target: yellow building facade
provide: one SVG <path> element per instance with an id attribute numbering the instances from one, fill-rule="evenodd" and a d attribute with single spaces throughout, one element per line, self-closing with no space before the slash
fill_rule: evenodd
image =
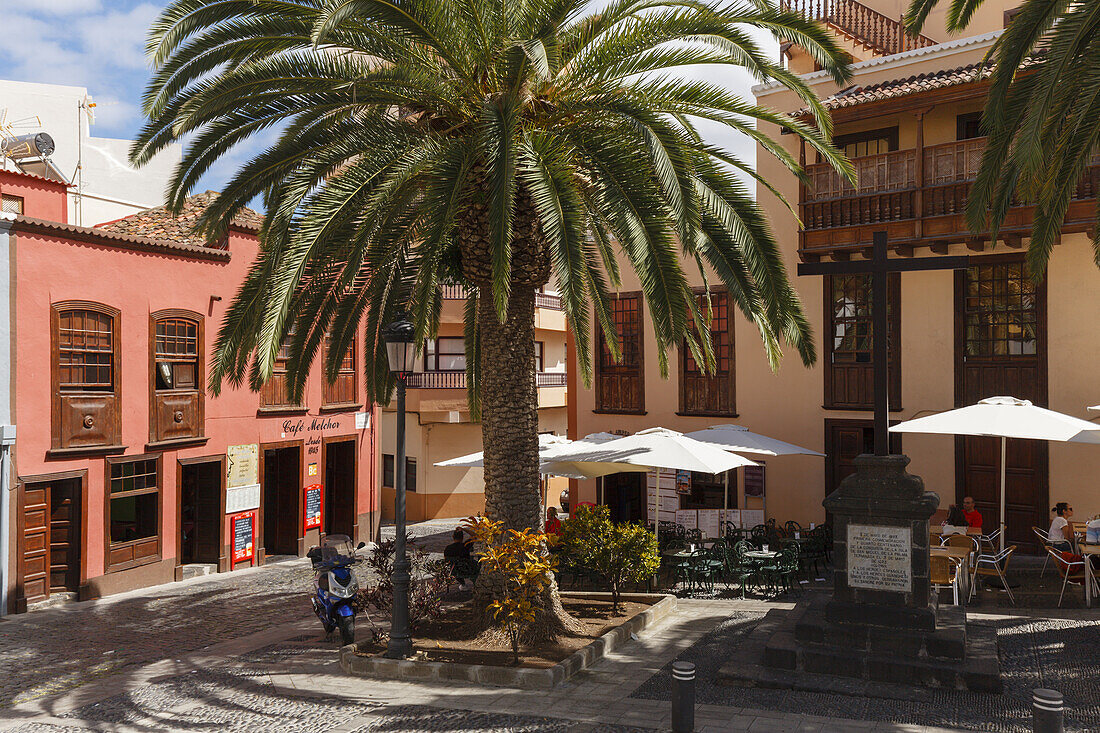
<path id="1" fill-rule="evenodd" d="M 406 400 L 406 453 L 407 519 L 412 522 L 434 519 L 467 517 L 484 510 L 484 476 L 481 468 L 438 467 L 436 463 L 483 450 L 481 424 L 471 420 L 466 397 L 466 380 L 463 336 L 465 293 L 457 288 L 445 288 L 438 337 L 424 344 L 414 373 L 409 376 Z M 551 292 L 536 293 L 535 333 L 540 432 L 564 436 L 567 431 L 566 396 L 566 323 L 559 296 Z M 394 504 L 396 400 L 381 411 L 379 436 L 379 478 L 382 494 L 383 520 L 393 520 Z M 557 506 L 562 490 L 569 488 L 564 479 L 551 479 L 544 484 L 547 506 Z"/>
<path id="2" fill-rule="evenodd" d="M 729 317 L 729 373 L 706 380 L 694 374 L 682 350 L 669 355 L 670 378 L 661 378 L 646 304 L 631 299 L 641 288 L 626 267 L 620 295 L 633 362 L 598 369 L 590 389 L 571 373 L 570 438 L 598 431 L 633 431 L 659 425 L 686 432 L 727 422 L 829 454 L 826 459 L 798 456 L 768 458 L 762 477 L 754 472 L 747 498 L 744 475 L 730 478 L 738 508 L 764 508 L 767 516 L 806 524 L 826 520 L 821 501 L 850 471 L 853 456 L 872 450 L 869 276 L 796 277 L 797 263 L 867 258 L 873 231 L 887 231 L 892 257 L 970 255 L 970 269 L 895 274 L 890 284 L 891 420 L 906 420 L 1007 393 L 1088 420 L 1087 406 L 1100 402 L 1097 365 L 1100 361 L 1100 272 L 1094 263 L 1090 234 L 1100 182 L 1100 167 L 1091 166 L 1078 188 L 1044 282 L 1033 287 L 1023 266 L 1032 210 L 1014 206 L 997 241 L 970 233 L 964 219 L 965 200 L 985 146 L 979 118 L 988 84 L 978 66 L 1013 13 L 1009 3 L 985 2 L 964 36 L 944 31 L 945 2 L 930 19 L 920 39 L 904 39 L 898 25 L 907 3 L 793 0 L 792 4 L 824 21 L 855 59 L 852 84 L 840 90 L 799 48 L 783 47 L 788 67 L 804 77 L 833 114 L 835 143 L 854 161 L 860 179 L 853 189 L 801 147 L 794 136 L 766 130 L 805 163 L 813 185 L 804 186 L 764 150 L 757 151 L 757 171 L 798 207 L 803 225 L 763 186 L 756 192 L 784 252 L 785 262 L 815 332 L 819 358 L 811 369 L 789 352 L 777 374 L 770 370 L 754 326 L 739 315 Z M 1086 446 L 1009 440 L 1007 503 L 1009 541 L 1034 550 L 1032 526 L 1049 526 L 1050 506 L 1067 500 L 1080 518 L 1100 512 L 1100 450 Z M 999 444 L 993 439 L 908 435 L 893 446 L 913 459 L 909 469 L 941 496 L 941 509 L 973 494 L 990 530 L 998 516 Z M 623 503 L 622 493 L 645 492 L 645 480 L 618 477 L 610 487 L 590 480 L 573 484 L 574 500 L 638 505 L 645 516 L 644 499 Z M 778 86 L 755 87 L 758 104 L 794 114 L 803 106 L 795 95 Z M 716 499 L 709 489 L 680 496 L 685 508 Z"/>

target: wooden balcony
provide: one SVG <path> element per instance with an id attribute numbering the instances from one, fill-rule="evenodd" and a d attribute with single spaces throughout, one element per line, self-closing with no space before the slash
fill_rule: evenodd
<path id="1" fill-rule="evenodd" d="M 411 389 L 466 389 L 467 381 L 465 371 L 436 371 L 434 372 L 415 372 L 408 376 L 407 387 Z M 541 388 L 566 386 L 566 372 L 537 372 L 536 377 L 536 386 Z"/>
<path id="2" fill-rule="evenodd" d="M 868 247 L 873 231 L 885 229 L 893 247 L 942 246 L 953 243 L 979 241 L 965 221 L 966 196 L 979 168 L 987 138 L 976 138 L 913 149 L 895 151 L 853 159 L 858 175 L 856 188 L 839 177 L 827 163 L 806 166 L 811 183 L 803 192 L 800 210 L 805 229 L 800 233 L 800 256 L 810 261 L 824 255 L 844 255 Z M 1095 221 L 1095 198 L 1100 187 L 1100 155 L 1083 175 L 1067 211 L 1063 232 L 1086 231 Z M 1030 232 L 1033 206 L 1017 205 L 1011 207 L 1000 234 L 1013 244 Z"/>
<path id="3" fill-rule="evenodd" d="M 907 33 L 900 18 L 891 18 L 855 0 L 781 0 L 783 8 L 800 13 L 813 20 L 818 20 L 833 30 L 859 44 L 876 56 L 890 55 L 928 46 L 936 45 L 936 41 L 921 34 L 914 36 Z"/>

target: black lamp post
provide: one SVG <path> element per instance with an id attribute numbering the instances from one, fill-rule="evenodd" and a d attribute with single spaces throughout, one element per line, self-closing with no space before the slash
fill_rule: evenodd
<path id="1" fill-rule="evenodd" d="M 412 371 L 416 354 L 415 329 L 404 314 L 399 314 L 394 322 L 387 326 L 382 335 L 386 344 L 389 367 L 397 379 L 397 416 L 395 470 L 395 526 L 396 532 L 395 559 L 392 579 L 394 592 L 390 635 L 385 657 L 395 659 L 408 658 L 412 653 L 412 643 L 409 625 L 409 604 L 410 564 L 406 555 L 406 541 L 405 396 L 407 375 Z"/>

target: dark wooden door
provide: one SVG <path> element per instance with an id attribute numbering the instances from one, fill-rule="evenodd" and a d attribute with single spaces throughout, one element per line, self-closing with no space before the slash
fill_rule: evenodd
<path id="1" fill-rule="evenodd" d="M 845 478 L 855 472 L 855 458 L 860 455 L 874 453 L 874 430 L 872 421 L 862 420 L 825 420 L 826 463 L 825 496 L 831 494 Z M 893 433 L 890 437 L 891 452 L 897 454 L 901 453 L 901 436 Z"/>
<path id="2" fill-rule="evenodd" d="M 50 592 L 78 592 L 80 580 L 80 565 L 81 485 L 79 479 L 69 479 L 53 482 L 50 487 Z"/>
<path id="3" fill-rule="evenodd" d="M 300 487 L 301 478 L 300 451 L 297 447 L 264 450 L 264 542 L 266 555 L 298 555 Z"/>
<path id="4" fill-rule="evenodd" d="M 355 488 L 356 467 L 355 440 L 328 443 L 325 447 L 324 505 L 324 531 L 330 534 L 343 534 L 354 539 L 354 533 L 356 521 Z"/>
<path id="5" fill-rule="evenodd" d="M 220 554 L 221 504 L 221 461 L 182 465 L 180 526 L 181 536 L 181 562 L 186 563 L 217 563 Z"/>
<path id="6" fill-rule="evenodd" d="M 966 406 L 992 396 L 1013 396 L 1045 407 L 1047 399 L 1046 378 L 1045 288 L 1032 285 L 1021 258 L 989 258 L 988 262 L 956 274 L 956 406 Z M 1006 444 L 1006 544 L 1018 544 L 1021 550 L 1037 551 L 1031 526 L 1047 527 L 1049 500 L 1048 477 L 1048 444 L 1044 441 L 1008 440 Z M 999 523 L 1001 439 L 991 437 L 961 437 L 956 439 L 956 503 L 961 505 L 964 496 L 973 496 L 986 532 L 995 530 Z"/>
<path id="7" fill-rule="evenodd" d="M 609 507 L 611 520 L 617 522 L 643 521 L 646 516 L 646 474 L 632 472 L 608 475 L 602 478 L 603 493 L 603 503 Z"/>
<path id="8" fill-rule="evenodd" d="M 80 479 L 65 479 L 49 482 L 28 483 L 23 488 L 23 507 L 21 547 L 22 559 L 21 580 L 23 600 L 31 603 L 48 598 L 52 592 L 77 592 L 80 584 L 81 486 Z"/>

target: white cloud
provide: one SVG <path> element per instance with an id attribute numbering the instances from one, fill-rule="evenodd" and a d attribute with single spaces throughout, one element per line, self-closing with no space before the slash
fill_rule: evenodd
<path id="1" fill-rule="evenodd" d="M 38 0 L 35 4 L 36 9 L 57 15 L 64 15 L 93 12 L 99 10 L 101 6 L 100 0 Z"/>

